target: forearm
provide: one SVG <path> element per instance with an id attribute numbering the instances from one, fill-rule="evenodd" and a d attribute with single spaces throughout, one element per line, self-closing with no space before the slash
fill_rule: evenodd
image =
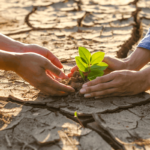
<path id="1" fill-rule="evenodd" d="M 126 69 L 131 70 L 139 70 L 144 66 L 150 61 L 150 50 L 142 48 L 138 47 L 140 48 L 138 48 L 128 57 L 124 59 L 124 60 L 126 64 Z"/>
<path id="2" fill-rule="evenodd" d="M 24 48 L 25 44 L 22 43 L 14 40 L 2 34 L 0 34 L 0 49 L 5 51 L 12 52 L 20 52 L 20 53 L 24 52 Z"/>
<path id="3" fill-rule="evenodd" d="M 0 51 L 0 69 L 3 70 L 10 70 L 15 71 L 17 67 L 19 64 L 17 62 L 16 56 L 17 54 L 12 52 L 8 52 L 1 50 Z"/>
<path id="4" fill-rule="evenodd" d="M 150 67 L 146 67 L 148 68 L 143 69 L 139 71 L 138 70 L 139 74 L 140 80 L 143 80 L 141 86 L 140 84 L 141 88 L 143 88 L 145 91 L 150 89 Z"/>

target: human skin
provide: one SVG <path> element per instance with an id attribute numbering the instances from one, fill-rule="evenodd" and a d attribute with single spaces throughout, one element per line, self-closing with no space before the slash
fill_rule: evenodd
<path id="1" fill-rule="evenodd" d="M 66 95 L 69 93 L 74 92 L 74 90 L 72 87 L 62 84 L 55 80 L 55 77 L 63 79 L 68 78 L 61 70 L 63 67 L 61 63 L 48 49 L 32 44 L 33 45 L 25 44 L 21 43 L 5 36 L 1 34 L 0 35 L 0 69 L 5 70 L 10 70 L 15 72 L 32 85 L 39 89 L 44 93 L 48 95 L 57 96 L 61 96 Z"/>
<path id="2" fill-rule="evenodd" d="M 88 82 L 83 85 L 81 90 L 80 91 L 81 94 L 84 94 L 84 97 L 88 98 L 91 97 L 100 98 L 114 96 L 121 96 L 134 95 L 145 91 L 149 89 L 150 87 L 150 78 L 149 74 L 150 70 L 150 67 L 140 70 L 141 68 L 147 64 L 150 60 L 150 51 L 146 49 L 142 48 L 137 48 L 130 56 L 124 59 L 119 59 L 106 56 L 104 59 L 104 63 L 105 62 L 110 66 L 106 70 L 105 72 L 110 74 L 107 74 L 101 77 L 98 77 L 94 80 Z M 72 76 L 72 74 L 77 68 L 78 67 L 74 67 L 73 69 L 72 67 L 71 73 L 67 76 Z"/>

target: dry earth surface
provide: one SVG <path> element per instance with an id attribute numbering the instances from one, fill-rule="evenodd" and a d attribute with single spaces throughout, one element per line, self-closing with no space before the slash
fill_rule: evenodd
<path id="1" fill-rule="evenodd" d="M 111 97 L 103 99 L 85 99 L 83 96 L 79 97 L 78 93 L 64 97 L 48 97 L 43 94 L 26 82 L 13 72 L 8 72 L 0 70 L 0 150 L 90 150 L 150 150 L 150 95 L 148 91 L 135 96 L 123 97 Z M 65 72 L 69 72 L 70 68 L 75 65 L 74 57 L 78 55 L 78 46 L 83 46 L 90 50 L 91 54 L 97 51 L 103 51 L 108 55 L 123 58 L 133 51 L 138 42 L 146 33 L 150 25 L 150 0 L 89 0 L 0 0 L 0 28 L 2 33 L 16 40 L 30 44 L 37 44 L 46 47 L 60 59 L 64 66 Z M 74 116 L 74 111 L 77 111 L 81 124 Z"/>

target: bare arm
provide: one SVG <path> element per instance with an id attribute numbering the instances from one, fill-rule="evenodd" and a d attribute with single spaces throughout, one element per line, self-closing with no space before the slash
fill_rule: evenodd
<path id="1" fill-rule="evenodd" d="M 74 89 L 68 86 L 62 84 L 56 81 L 53 77 L 48 75 L 47 72 L 48 71 L 52 72 L 53 74 L 53 76 L 55 76 L 59 78 L 66 78 L 66 75 L 58 68 L 54 65 L 46 58 L 38 54 L 34 53 L 19 53 L 7 52 L 0 50 L 0 69 L 5 70 L 10 70 L 15 72 L 32 85 L 36 87 L 42 91 L 44 93 L 48 95 L 56 96 L 60 96 L 65 95 L 71 92 L 74 92 Z"/>
<path id="2" fill-rule="evenodd" d="M 25 44 L 22 43 L 14 40 L 0 33 L 0 49 L 5 51 L 12 52 L 17 52 L 21 53 L 24 52 L 24 48 Z"/>

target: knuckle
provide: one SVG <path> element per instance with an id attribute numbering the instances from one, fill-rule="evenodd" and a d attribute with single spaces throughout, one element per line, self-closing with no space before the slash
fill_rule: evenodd
<path id="1" fill-rule="evenodd" d="M 92 91 L 92 89 L 91 88 L 87 88 L 86 91 L 87 93 L 88 91 L 88 93 Z"/>
<path id="2" fill-rule="evenodd" d="M 103 78 L 101 77 L 97 77 L 96 84 L 98 82 L 102 82 L 103 80 Z"/>
<path id="3" fill-rule="evenodd" d="M 91 96 L 94 97 L 97 95 L 94 91 L 92 94 L 91 92 Z"/>

